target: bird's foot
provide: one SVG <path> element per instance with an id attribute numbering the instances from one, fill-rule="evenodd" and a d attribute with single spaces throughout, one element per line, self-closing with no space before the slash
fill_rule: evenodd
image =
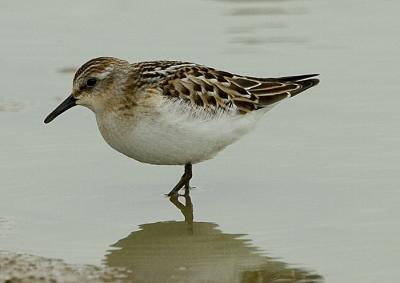
<path id="1" fill-rule="evenodd" d="M 189 195 L 191 190 L 196 187 L 193 187 L 187 184 L 186 186 L 186 184 L 182 186 L 179 189 L 175 187 L 175 188 L 171 190 L 168 194 L 165 194 L 165 196 L 169 197 L 178 196 L 182 196 L 184 197 Z M 184 193 L 182 194 L 179 193 L 181 189 L 184 189 Z"/>

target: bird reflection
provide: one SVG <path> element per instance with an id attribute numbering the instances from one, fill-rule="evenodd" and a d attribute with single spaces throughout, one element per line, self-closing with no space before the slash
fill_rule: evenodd
<path id="1" fill-rule="evenodd" d="M 112 245 L 113 249 L 108 251 L 105 257 L 105 262 L 107 266 L 130 270 L 127 281 L 132 282 L 222 282 L 232 283 L 239 282 L 247 283 L 266 282 L 322 282 L 322 277 L 315 273 L 297 268 L 292 268 L 285 263 L 276 259 L 262 255 L 258 248 L 254 247 L 250 240 L 243 239 L 244 234 L 227 234 L 222 232 L 215 223 L 205 222 L 193 222 L 193 206 L 190 196 L 187 191 L 184 196 L 175 196 L 169 199 L 182 213 L 185 221 L 173 221 L 152 223 L 140 225 L 140 230 L 134 232 Z M 180 197 L 184 197 L 184 202 L 180 202 Z"/>
<path id="2" fill-rule="evenodd" d="M 193 212 L 193 204 L 190 197 L 188 188 L 185 188 L 185 194 L 183 195 L 185 199 L 185 204 L 181 203 L 179 200 L 179 195 L 175 194 L 170 197 L 170 201 L 175 205 L 175 207 L 179 209 L 183 215 L 187 226 L 187 230 L 192 233 L 193 233 L 193 221 L 194 217 Z"/>

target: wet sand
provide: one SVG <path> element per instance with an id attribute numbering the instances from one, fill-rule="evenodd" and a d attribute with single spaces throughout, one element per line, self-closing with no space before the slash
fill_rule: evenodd
<path id="1" fill-rule="evenodd" d="M 282 1 L 207 0 L 189 1 L 85 1 L 79 4 L 66 0 L 25 2 L 19 0 L 0 4 L 1 68 L 2 85 L 0 99 L 0 250 L 60 259 L 69 264 L 130 268 L 141 281 L 154 275 L 167 262 L 177 270 L 164 276 L 182 276 L 192 283 L 194 278 L 220 278 L 206 273 L 205 269 L 234 276 L 240 282 L 242 275 L 268 277 L 268 271 L 280 270 L 283 277 L 289 272 L 331 282 L 397 282 L 400 257 L 400 184 L 399 171 L 400 149 L 398 75 L 400 39 L 397 35 L 399 2 L 333 1 L 300 0 Z M 259 77 L 321 73 L 320 85 L 279 105 L 264 116 L 252 133 L 220 153 L 215 159 L 194 166 L 191 197 L 193 202 L 193 238 L 187 235 L 181 212 L 164 197 L 181 176 L 183 168 L 171 166 L 154 166 L 138 163 L 112 150 L 99 134 L 93 114 L 81 107 L 71 109 L 49 125 L 43 125 L 43 119 L 71 91 L 72 71 L 89 59 L 98 56 L 116 56 L 132 62 L 159 59 L 175 59 L 195 62 L 231 72 Z"/>
<path id="2" fill-rule="evenodd" d="M 0 251 L 0 283 L 75 283 L 79 282 L 84 283 L 97 283 L 114 282 L 118 283 L 123 282 L 122 279 L 126 279 L 127 275 L 124 271 L 110 268 L 98 267 L 91 265 L 74 265 L 68 264 L 59 259 L 54 259 L 24 254 L 19 254 L 11 252 Z"/>

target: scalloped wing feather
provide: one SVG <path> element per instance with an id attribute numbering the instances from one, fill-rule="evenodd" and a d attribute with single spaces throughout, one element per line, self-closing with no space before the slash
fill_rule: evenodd
<path id="1" fill-rule="evenodd" d="M 240 76 L 200 66 L 188 67 L 178 71 L 177 76 L 169 79 L 164 86 L 164 94 L 180 98 L 189 102 L 193 105 L 201 106 L 206 109 L 215 110 L 219 108 L 227 110 L 236 110 L 242 114 L 268 106 L 295 95 L 315 85 L 319 82 L 317 79 L 309 79 L 312 75 L 277 78 L 259 78 Z"/>
<path id="2" fill-rule="evenodd" d="M 269 106 L 287 98 L 294 96 L 307 89 L 318 84 L 319 80 L 314 78 L 317 74 L 295 76 L 274 78 L 260 78 L 237 75 L 192 63 L 173 61 L 160 61 L 156 62 L 143 62 L 140 67 L 149 80 L 155 81 L 162 88 L 163 94 L 168 97 L 179 98 L 189 103 L 194 106 L 200 106 L 207 110 L 222 110 L 236 111 L 243 114 Z"/>

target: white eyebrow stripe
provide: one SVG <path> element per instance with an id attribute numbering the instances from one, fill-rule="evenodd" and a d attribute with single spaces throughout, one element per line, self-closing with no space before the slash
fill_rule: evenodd
<path id="1" fill-rule="evenodd" d="M 106 78 L 114 69 L 114 68 L 110 66 L 108 67 L 102 72 L 97 75 L 97 78 L 102 79 Z"/>

